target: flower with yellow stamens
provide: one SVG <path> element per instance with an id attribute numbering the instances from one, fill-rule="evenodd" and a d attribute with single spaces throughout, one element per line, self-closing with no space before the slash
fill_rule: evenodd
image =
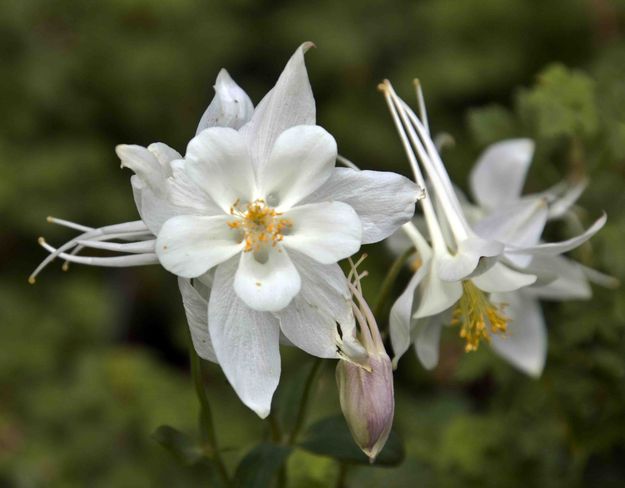
<path id="1" fill-rule="evenodd" d="M 469 352 L 478 350 L 479 342 L 483 340 L 489 344 L 491 340 L 491 334 L 505 334 L 507 330 L 507 324 L 509 319 L 503 314 L 503 305 L 494 305 L 485 295 L 485 294 L 470 281 L 466 281 L 462 283 L 463 289 L 463 294 L 452 312 L 452 325 L 460 325 L 460 337 L 466 340 L 465 351 Z"/>

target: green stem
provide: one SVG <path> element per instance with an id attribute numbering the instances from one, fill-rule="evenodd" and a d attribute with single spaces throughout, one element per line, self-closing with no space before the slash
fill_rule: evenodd
<path id="1" fill-rule="evenodd" d="M 346 481 L 347 473 L 349 466 L 349 465 L 343 462 L 339 462 L 339 470 L 336 482 L 336 488 L 345 488 L 346 486 Z"/>
<path id="2" fill-rule="evenodd" d="M 283 436 L 282 429 L 280 423 L 277 418 L 274 410 L 267 419 L 270 429 L 271 439 L 273 443 L 278 444 L 283 443 Z M 283 463 L 278 472 L 277 481 L 277 488 L 285 488 L 287 480 L 286 463 Z"/>
<path id="3" fill-rule="evenodd" d="M 304 391 L 294 426 L 288 438 L 287 444 L 291 446 L 295 443 L 300 432 L 304 425 L 308 410 L 311 393 L 319 372 L 323 364 L 322 359 L 316 358 L 313 366 L 306 380 Z"/>
<path id="4" fill-rule="evenodd" d="M 383 310 L 383 308 L 400 271 L 407 260 L 415 251 L 414 247 L 409 247 L 406 251 L 396 258 L 383 281 L 372 311 L 375 318 L 380 324 L 380 316 Z"/>
<path id="5" fill-rule="evenodd" d="M 275 415 L 271 414 L 267 419 L 270 429 L 271 438 L 272 442 L 277 443 L 277 444 L 281 443 L 283 438 L 281 428 L 277 419 Z"/>
<path id="6" fill-rule="evenodd" d="M 281 467 L 278 473 L 277 480 L 277 487 L 280 488 L 286 488 L 287 486 L 287 476 L 286 463 L 284 463 Z"/>
<path id="7" fill-rule="evenodd" d="M 286 445 L 290 446 L 294 445 L 300 432 L 304 425 L 308 410 L 310 397 L 319 372 L 323 364 L 321 358 L 316 358 L 314 363 L 306 379 L 304 390 L 294 425 L 286 440 Z M 269 419 L 272 433 L 272 438 L 274 442 L 282 440 L 282 434 L 279 425 L 271 415 Z M 287 468 L 285 463 L 279 470 L 277 478 L 277 484 L 278 488 L 284 488 L 288 485 L 287 476 Z"/>
<path id="8" fill-rule="evenodd" d="M 213 462 L 217 468 L 220 477 L 226 486 L 230 486 L 230 480 L 224 463 L 219 450 L 213 421 L 212 412 L 204 384 L 202 365 L 200 358 L 196 352 L 189 334 L 189 351 L 192 375 L 196 392 L 200 405 L 199 425 L 202 447 Z"/>

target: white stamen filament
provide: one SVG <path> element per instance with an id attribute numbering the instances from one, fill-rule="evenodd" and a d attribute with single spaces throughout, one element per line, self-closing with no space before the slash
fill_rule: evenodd
<path id="1" fill-rule="evenodd" d="M 466 239 L 469 234 L 467 230 L 468 226 L 464 220 L 462 214 L 458 211 L 458 207 L 453 203 L 455 195 L 452 197 L 449 193 L 449 189 L 446 185 L 445 179 L 442 178 L 433 162 L 432 154 L 426 148 L 429 138 L 424 136 L 425 130 L 416 116 L 402 100 L 398 97 L 389 81 L 385 80 L 384 85 L 389 94 L 390 99 L 393 103 L 406 130 L 413 147 L 419 156 L 427 174 L 434 187 L 438 201 L 441 203 L 445 216 L 455 237 L 458 241 Z M 419 137 L 415 131 L 415 127 L 419 133 Z"/>
<path id="2" fill-rule="evenodd" d="M 134 254 L 147 253 L 154 253 L 156 239 L 126 243 L 105 242 L 97 241 L 78 241 L 79 245 L 83 247 L 120 252 L 125 252 Z"/>
<path id="3" fill-rule="evenodd" d="M 62 252 L 58 253 L 59 250 L 48 244 L 41 238 L 39 244 L 45 249 L 51 253 L 57 253 L 58 256 L 70 262 L 88 265 L 108 267 L 116 267 L 139 266 L 158 263 L 158 259 L 155 253 L 135 254 L 126 256 L 112 257 L 90 257 L 76 256 Z"/>
<path id="4" fill-rule="evenodd" d="M 429 124 L 428 120 L 426 107 L 424 99 L 423 92 L 419 79 L 414 79 L 413 82 L 415 87 L 417 102 L 419 110 L 421 120 L 427 133 L 428 137 L 430 136 Z"/>
<path id="5" fill-rule="evenodd" d="M 348 159 L 344 157 L 339 154 L 338 156 L 337 154 L 337 161 L 343 165 L 349 168 L 360 171 L 360 168 L 351 161 Z"/>
<path id="6" fill-rule="evenodd" d="M 389 90 L 390 86 L 388 82 L 381 85 L 382 90 L 390 112 L 403 145 L 406 154 L 409 160 L 417 184 L 423 188 L 426 188 L 425 181 L 421 172 L 415 155 L 412 149 L 410 142 L 407 137 L 396 107 L 393 101 Z M 423 210 L 432 243 L 438 253 L 448 253 L 447 247 L 435 213 L 430 198 L 425 198 L 420 200 L 421 205 Z"/>
<path id="7" fill-rule="evenodd" d="M 132 238 L 136 238 L 143 243 L 145 239 L 153 236 L 143 221 L 135 221 L 107 226 L 95 229 L 65 220 L 52 217 L 48 217 L 48 222 L 84 232 L 56 249 L 48 245 L 43 238 L 39 239 L 41 245 L 49 251 L 50 255 L 44 259 L 28 278 L 29 283 L 33 284 L 38 274 L 49 264 L 58 257 L 67 260 L 62 269 L 67 270 L 67 262 L 106 266 L 124 266 L 124 264 L 111 264 L 110 259 L 122 259 L 120 258 L 92 258 L 76 257 L 76 254 L 82 250 L 87 242 L 91 243 L 102 240 L 119 239 L 127 240 Z M 134 259 L 129 262 L 138 263 L 142 261 Z M 151 261 L 142 264 L 151 264 L 158 261 Z M 132 266 L 140 264 L 127 264 Z"/>
<path id="8" fill-rule="evenodd" d="M 58 225 L 66 227 L 83 232 L 88 232 L 95 229 L 63 219 L 59 219 L 48 215 L 47 220 L 49 223 L 53 223 Z"/>
<path id="9" fill-rule="evenodd" d="M 461 209 L 461 205 L 458 200 L 450 179 L 445 169 L 435 144 L 430 138 L 429 133 L 424 127 L 421 121 L 416 116 L 405 102 L 397 97 L 397 99 L 401 105 L 405 114 L 406 114 L 416 129 L 427 153 L 431 165 L 425 165 L 428 175 L 433 182 L 437 180 L 444 190 L 450 204 L 456 211 L 454 214 L 458 220 L 459 228 L 470 234 L 470 229 L 468 224 Z M 439 199 L 441 201 L 442 195 Z"/>

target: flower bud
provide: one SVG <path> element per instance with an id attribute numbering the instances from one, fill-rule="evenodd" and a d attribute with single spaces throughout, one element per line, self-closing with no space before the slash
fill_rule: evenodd
<path id="1" fill-rule="evenodd" d="M 391 429 L 394 413 L 394 393 L 391 361 L 386 353 L 379 355 L 371 356 L 367 362 L 368 368 L 364 366 L 344 360 L 340 360 L 337 366 L 336 372 L 341 408 L 355 442 L 369 458 L 372 463 L 386 443 Z"/>
<path id="2" fill-rule="evenodd" d="M 350 260 L 352 268 L 348 278 L 354 322 L 342 327 L 341 355 L 336 372 L 341 408 L 355 442 L 369 458 L 372 463 L 386 443 L 391 429 L 394 413 L 394 394 L 392 365 L 383 343 L 375 318 L 363 296 L 360 281 L 367 273 L 358 274 L 356 267 L 364 257 L 355 264 Z"/>

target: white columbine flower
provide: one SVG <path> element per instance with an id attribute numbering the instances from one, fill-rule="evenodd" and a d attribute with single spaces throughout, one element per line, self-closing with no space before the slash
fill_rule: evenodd
<path id="1" fill-rule="evenodd" d="M 451 182 L 429 133 L 421 93 L 418 89 L 422 121 L 396 94 L 387 81 L 382 88 L 419 185 L 432 188 L 433 199 L 427 198 L 421 201 L 431 248 L 415 226 L 407 223 L 404 228 L 417 250 L 420 261 L 418 269 L 405 291 L 393 307 L 391 315 L 391 337 L 397 360 L 414 341 L 420 360 L 429 368 L 438 362 L 438 341 L 443 323 L 450 321 L 461 325 L 460 334 L 466 341 L 466 351 L 476 350 L 481 340 L 491 341 L 491 335 L 507 333 L 509 317 L 501 303 L 491 298 L 527 287 L 538 281 L 539 270 L 528 267 L 534 258 L 553 258 L 580 245 L 597 232 L 605 222 L 605 215 L 581 235 L 560 243 L 540 243 L 540 237 L 548 216 L 561 216 L 574 201 L 580 190 L 575 187 L 559 198 L 553 191 L 537 197 L 514 201 L 509 205 L 493 204 L 497 209 L 474 226 L 467 216 L 473 212 L 466 212 Z M 492 193 L 502 194 L 502 186 L 510 196 L 519 195 L 521 189 L 514 174 L 524 175 L 532 155 L 523 150 L 527 142 L 518 142 L 510 145 L 510 154 L 521 168 L 510 172 Z M 498 185 L 492 178 L 492 171 L 477 171 L 491 177 L 487 189 Z M 484 156 L 490 161 L 498 154 L 489 151 Z M 421 172 L 421 166 L 426 171 L 427 183 Z M 478 176 L 474 180 L 479 186 L 482 177 Z M 487 200 L 489 196 L 482 191 L 483 198 Z"/>
<path id="2" fill-rule="evenodd" d="M 349 304 L 350 295 L 345 278 L 336 262 L 356 252 L 361 244 L 382 240 L 411 217 L 417 194 L 416 187 L 406 179 L 395 174 L 335 168 L 336 144 L 331 135 L 315 124 L 315 106 L 303 59 L 308 43 L 294 54 L 275 86 L 255 109 L 250 121 L 239 129 L 209 128 L 199 133 L 189 144 L 185 158 L 185 177 L 194 184 L 192 192 L 178 191 L 174 174 L 171 201 L 194 211 L 168 220 L 159 232 L 156 250 L 162 265 L 177 275 L 189 278 L 202 277 L 214 267 L 214 278 L 208 302 L 208 330 L 217 360 L 242 400 L 261 416 L 267 415 L 280 372 L 279 344 L 280 332 L 291 343 L 318 357 L 337 357 L 337 322 L 344 324 L 353 321 Z"/>
<path id="3" fill-rule="evenodd" d="M 335 358 L 341 341 L 336 322 L 349 329 L 354 327 L 347 280 L 336 262 L 356 252 L 361 245 L 382 240 L 412 217 L 418 189 L 410 180 L 395 174 L 335 167 L 336 143 L 330 134 L 315 124 L 315 104 L 304 62 L 304 53 L 312 44 L 306 43 L 293 54 L 276 84 L 255 109 L 243 91 L 223 71 L 216 82 L 216 96 L 202 118 L 197 135 L 190 141 L 184 158 L 163 144 L 117 147 L 122 163 L 134 170 L 133 187 L 142 221 L 123 225 L 127 235 L 106 228 L 94 230 L 71 224 L 86 233 L 55 250 L 44 243 L 51 254 L 43 265 L 56 257 L 88 264 L 113 265 L 159 263 L 180 277 L 179 283 L 196 351 L 204 358 L 218 362 L 242 401 L 264 418 L 268 413 L 280 373 L 279 342 L 290 343 L 318 357 Z M 102 247 L 95 240 L 132 239 L 138 231 L 140 242 L 106 243 L 106 250 L 142 253 L 129 256 L 102 258 L 85 258 L 68 253 L 80 251 L 81 246 Z"/>

